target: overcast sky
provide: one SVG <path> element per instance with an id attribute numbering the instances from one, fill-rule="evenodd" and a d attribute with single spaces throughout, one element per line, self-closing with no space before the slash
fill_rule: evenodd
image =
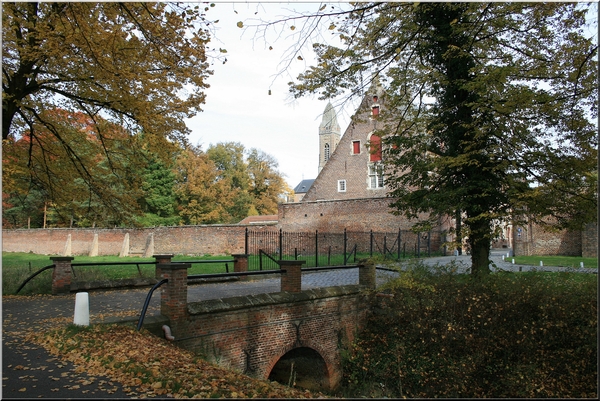
<path id="1" fill-rule="evenodd" d="M 290 68 L 281 76 L 275 77 L 283 68 L 284 55 L 295 39 L 287 37 L 293 32 L 287 28 L 283 36 L 272 30 L 267 39 L 272 39 L 268 44 L 256 37 L 254 29 L 243 30 L 237 27 L 237 21 L 260 18 L 271 20 L 280 15 L 290 14 L 289 9 L 318 10 L 320 3 L 217 3 L 206 15 L 211 20 L 218 20 L 216 38 L 211 41 L 210 47 L 227 49 L 227 63 L 215 63 L 212 67 L 214 73 L 207 81 L 210 85 L 203 111 L 187 122 L 192 132 L 190 141 L 205 150 L 212 144 L 223 142 L 241 142 L 246 149 L 257 148 L 272 156 L 278 161 L 279 169 L 292 189 L 303 179 L 316 178 L 318 170 L 318 129 L 327 101 L 318 100 L 316 96 L 290 100 L 288 83 L 314 61 L 312 51 L 303 51 L 304 62 L 294 59 Z M 343 133 L 348 125 L 348 111 L 337 116 Z"/>
<path id="2" fill-rule="evenodd" d="M 290 98 L 288 83 L 308 67 L 315 64 L 312 50 L 306 49 L 301 53 L 303 61 L 293 59 L 288 69 L 284 67 L 289 58 L 286 51 L 297 42 L 301 31 L 300 26 L 294 31 L 284 27 L 283 34 L 275 30 L 268 31 L 267 42 L 258 37 L 254 29 L 239 29 L 237 23 L 244 20 L 246 27 L 258 19 L 272 21 L 283 15 L 293 15 L 293 10 L 316 12 L 323 3 L 281 2 L 244 3 L 215 1 L 215 6 L 208 11 L 207 16 L 210 21 L 220 20 L 216 25 L 216 37 L 210 42 L 210 47 L 227 49 L 227 62 L 223 64 L 217 62 L 210 68 L 215 72 L 207 81 L 210 86 L 206 91 L 207 97 L 202 113 L 187 122 L 192 132 L 190 141 L 205 150 L 210 146 L 222 142 L 241 142 L 247 149 L 256 148 L 272 156 L 278 161 L 279 169 L 292 189 L 303 179 L 316 178 L 318 170 L 318 129 L 327 101 L 318 100 L 316 96 L 294 100 Z M 338 120 L 343 136 L 355 106 L 350 105 L 338 111 Z M 590 18 L 597 18 L 597 4 L 592 4 Z M 333 38 L 325 25 L 323 31 L 327 39 Z M 592 34 L 597 39 L 597 29 L 595 24 Z M 199 3 L 202 8 L 208 3 Z M 275 76 L 283 70 L 283 75 Z M 337 105 L 335 99 L 332 104 Z"/>

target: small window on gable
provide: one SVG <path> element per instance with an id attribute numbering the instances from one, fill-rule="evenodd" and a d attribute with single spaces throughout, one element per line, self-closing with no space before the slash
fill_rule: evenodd
<path id="1" fill-rule="evenodd" d="M 352 141 L 352 154 L 360 154 L 360 141 L 358 140 L 354 141 Z"/>
<path id="2" fill-rule="evenodd" d="M 338 180 L 338 192 L 346 192 L 346 180 Z"/>
<path id="3" fill-rule="evenodd" d="M 377 118 L 379 116 L 380 106 L 378 102 L 378 96 L 374 95 L 376 96 L 373 96 L 373 103 L 371 107 L 372 111 L 372 113 L 371 113 L 373 118 Z"/>
<path id="4" fill-rule="evenodd" d="M 380 137 L 376 135 L 371 135 L 369 142 L 370 160 L 372 162 L 380 161 L 382 160 L 382 156 L 381 137 Z"/>

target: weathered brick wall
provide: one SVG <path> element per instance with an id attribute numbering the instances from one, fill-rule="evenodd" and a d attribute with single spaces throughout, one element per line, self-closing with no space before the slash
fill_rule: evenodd
<path id="1" fill-rule="evenodd" d="M 364 293 L 359 292 L 360 286 L 346 286 L 308 290 L 301 293 L 274 293 L 192 303 L 188 305 L 189 316 L 178 323 L 171 321 L 174 336 L 178 345 L 203 355 L 221 365 L 265 380 L 279 359 L 291 350 L 300 347 L 308 347 L 318 352 L 325 362 L 329 387 L 336 387 L 341 378 L 339 347 L 341 341 L 351 341 L 366 321 L 368 311 Z"/>
<path id="2" fill-rule="evenodd" d="M 582 232 L 569 230 L 551 231 L 545 230 L 539 225 L 531 223 L 525 226 L 515 226 L 513 233 L 513 237 L 514 251 L 515 255 L 551 255 L 582 256 Z"/>
<path id="3" fill-rule="evenodd" d="M 279 209 L 279 225 L 284 231 L 299 232 L 303 231 L 312 232 L 316 230 L 323 232 L 342 232 L 345 228 L 349 231 L 368 232 L 372 230 L 376 232 L 394 232 L 399 229 L 406 230 L 411 229 L 412 223 L 402 216 L 391 215 L 390 198 L 370 198 L 342 200 L 306 202 L 280 204 Z"/>
<path id="4" fill-rule="evenodd" d="M 587 225 L 583 233 L 582 238 L 582 257 L 598 257 L 598 223 L 592 223 Z"/>
<path id="5" fill-rule="evenodd" d="M 390 198 L 380 197 L 382 198 L 371 198 L 325 201 L 290 203 L 279 205 L 279 225 L 284 231 L 295 232 L 315 232 L 342 233 L 345 229 L 349 232 L 379 232 L 394 233 L 400 230 L 409 230 L 415 223 L 402 216 L 395 216 L 390 213 Z M 432 231 L 431 246 L 432 250 L 437 250 L 441 247 L 442 237 L 441 232 L 448 227 L 441 225 Z M 414 251 L 416 237 L 412 234 L 406 251 Z M 422 248 L 427 247 L 424 239 L 421 243 Z M 403 242 L 409 238 L 404 238 Z"/>
<path id="6" fill-rule="evenodd" d="M 91 249 L 95 235 L 98 234 L 98 255 L 118 255 L 121 251 L 126 234 L 129 234 L 129 252 L 142 252 L 152 239 L 154 244 L 152 253 L 157 254 L 165 253 L 199 255 L 209 254 L 220 255 L 238 253 L 244 253 L 244 233 L 247 226 L 235 225 L 212 225 L 208 226 L 190 226 L 164 227 L 137 229 L 30 229 L 2 230 L 3 251 L 12 252 L 30 252 L 38 254 L 55 255 L 62 255 L 69 236 L 71 236 L 71 255 L 88 255 Z M 273 229 L 273 227 L 252 225 L 253 230 Z"/>

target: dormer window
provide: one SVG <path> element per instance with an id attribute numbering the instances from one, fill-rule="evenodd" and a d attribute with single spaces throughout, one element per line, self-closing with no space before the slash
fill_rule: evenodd
<path id="1" fill-rule="evenodd" d="M 371 115 L 374 118 L 378 117 L 380 110 L 380 106 L 378 102 L 378 96 L 374 95 L 376 96 L 373 96 L 373 103 L 371 107 L 372 111 Z"/>

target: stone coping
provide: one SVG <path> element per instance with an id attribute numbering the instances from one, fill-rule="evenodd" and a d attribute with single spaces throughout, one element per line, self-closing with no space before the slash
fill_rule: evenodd
<path id="1" fill-rule="evenodd" d="M 234 297 L 208 300 L 191 303 L 188 303 L 188 310 L 191 315 L 196 315 L 208 313 L 223 312 L 255 307 L 298 302 L 314 300 L 319 299 L 352 295 L 360 292 L 367 287 L 359 285 L 346 285 L 344 286 L 324 287 L 311 289 L 296 293 L 286 292 L 267 293 Z"/>

